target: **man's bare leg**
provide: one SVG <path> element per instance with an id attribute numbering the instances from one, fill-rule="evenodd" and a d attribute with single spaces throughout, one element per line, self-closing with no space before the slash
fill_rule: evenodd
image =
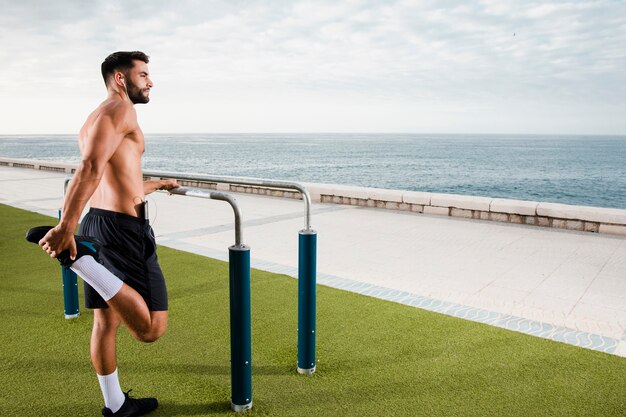
<path id="1" fill-rule="evenodd" d="M 111 309 L 115 311 L 136 339 L 146 342 L 153 342 L 163 335 L 167 326 L 167 311 L 150 312 L 146 302 L 137 291 L 124 283 L 91 256 L 85 256 L 73 262 L 71 269 L 80 276 L 98 292 L 107 303 Z"/>
<path id="2" fill-rule="evenodd" d="M 90 352 L 93 365 L 96 371 L 100 375 L 106 375 L 114 372 L 117 366 L 116 359 L 116 339 L 117 331 L 122 321 L 116 312 L 110 309 L 94 309 L 94 320 L 91 338 Z"/>
<path id="3" fill-rule="evenodd" d="M 168 311 L 149 311 L 145 301 L 134 289 L 124 283 L 118 293 L 113 297 L 107 301 L 110 308 L 115 311 L 136 339 L 147 343 L 154 342 L 164 334 L 167 327 Z"/>
<path id="4" fill-rule="evenodd" d="M 96 372 L 104 399 L 105 406 L 115 412 L 124 404 L 125 396 L 121 389 L 118 376 L 116 353 L 116 337 L 119 326 L 124 321 L 118 312 L 109 303 L 110 309 L 94 309 L 94 323 L 91 337 L 90 350 L 92 363 Z M 154 341 L 163 334 L 167 325 L 168 311 L 149 312 L 152 332 L 142 334 L 143 341 Z M 121 300 L 117 300 L 125 309 L 126 307 Z M 132 288 L 125 286 L 133 292 L 138 295 Z M 132 310 L 127 317 L 133 317 Z M 121 296 L 125 296 L 126 290 Z"/>
<path id="5" fill-rule="evenodd" d="M 109 306 L 116 311 L 121 319 L 127 326 L 136 339 L 146 342 L 153 342 L 164 334 L 167 324 L 167 312 L 151 313 L 144 299 L 133 289 L 126 284 L 97 261 L 99 244 L 84 238 L 77 243 L 76 260 L 69 259 L 69 250 L 60 254 L 51 253 L 51 256 L 59 255 L 62 265 L 68 266 L 96 291 Z M 43 241 L 42 235 L 47 235 L 53 228 L 49 226 L 42 226 L 29 229 L 26 238 L 29 242 L 38 243 Z M 49 250 L 47 243 L 43 243 L 43 248 Z"/>
<path id="6" fill-rule="evenodd" d="M 125 398 L 120 386 L 117 369 L 116 356 L 116 339 L 117 331 L 122 321 L 118 314 L 113 309 L 96 309 L 94 312 L 94 320 L 90 346 L 90 351 L 92 363 L 96 372 L 104 400 L 105 406 L 110 409 L 116 411 L 123 405 Z"/>
<path id="7" fill-rule="evenodd" d="M 96 371 L 100 375 L 107 375 L 115 371 L 117 367 L 116 358 L 116 337 L 118 329 L 123 320 L 113 307 L 108 309 L 94 309 L 94 321 L 91 339 L 91 350 L 90 348 L 92 362 Z M 167 324 L 168 315 L 167 311 L 156 311 L 150 313 L 152 322 L 154 323 L 155 332 L 153 337 L 159 338 L 165 331 Z"/>

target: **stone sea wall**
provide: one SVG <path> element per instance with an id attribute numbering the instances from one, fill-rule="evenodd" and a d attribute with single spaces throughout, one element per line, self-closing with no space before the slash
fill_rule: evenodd
<path id="1" fill-rule="evenodd" d="M 463 218 L 492 221 L 606 234 L 626 236 L 626 210 L 620 209 L 590 207 L 541 202 L 459 195 L 395 190 L 315 183 L 300 183 L 307 188 L 314 202 L 348 205 Z M 262 195 L 285 198 L 302 199 L 300 192 L 276 188 L 228 184 L 213 182 L 180 180 L 181 185 L 185 186 L 232 192 Z M 8 166 L 67 173 L 72 174 L 76 169 L 76 165 L 53 162 L 0 158 L 0 166 Z"/>

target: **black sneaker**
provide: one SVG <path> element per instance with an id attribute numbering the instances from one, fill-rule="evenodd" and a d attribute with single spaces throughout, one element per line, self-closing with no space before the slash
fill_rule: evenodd
<path id="1" fill-rule="evenodd" d="M 77 252 L 76 258 L 73 261 L 70 257 L 70 251 L 68 249 L 58 254 L 56 258 L 63 266 L 68 267 L 81 257 L 88 255 L 93 257 L 97 261 L 99 261 L 98 252 L 102 245 L 97 239 L 85 236 L 75 236 Z M 40 226 L 29 229 L 26 235 L 26 241 L 37 244 L 47 233 L 54 226 Z"/>
<path id="2" fill-rule="evenodd" d="M 141 398 L 137 399 L 129 397 L 130 390 L 124 394 L 125 396 L 125 400 L 122 406 L 118 411 L 114 413 L 109 409 L 105 407 L 102 411 L 102 415 L 106 417 L 125 417 L 140 416 L 148 413 L 154 410 L 158 407 L 158 402 L 156 398 Z"/>

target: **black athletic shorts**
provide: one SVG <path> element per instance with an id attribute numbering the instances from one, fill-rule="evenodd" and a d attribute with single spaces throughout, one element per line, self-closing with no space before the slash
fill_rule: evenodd
<path id="1" fill-rule="evenodd" d="M 104 244 L 100 251 L 100 258 L 103 265 L 126 284 L 133 288 L 144 298 L 150 311 L 166 311 L 168 307 L 167 293 L 164 277 L 158 262 L 156 251 L 156 244 L 153 231 L 148 221 L 126 214 L 95 208 L 91 208 L 87 215 L 82 220 L 78 234 L 97 238 Z M 88 284 L 84 283 L 85 304 L 88 309 L 107 308 L 107 304 L 97 292 Z"/>

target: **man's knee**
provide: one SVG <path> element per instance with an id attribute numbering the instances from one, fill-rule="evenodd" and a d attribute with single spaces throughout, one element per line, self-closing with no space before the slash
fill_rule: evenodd
<path id="1" fill-rule="evenodd" d="M 159 336 L 148 333 L 144 334 L 136 334 L 135 337 L 138 341 L 145 343 L 152 343 L 159 339 Z"/>
<path id="2" fill-rule="evenodd" d="M 146 343 L 152 343 L 158 340 L 165 332 L 165 328 L 160 328 L 144 332 L 136 332 L 134 335 L 137 340 Z"/>
<path id="3" fill-rule="evenodd" d="M 150 327 L 145 329 L 136 331 L 134 334 L 135 338 L 140 341 L 146 343 L 150 343 L 154 342 L 164 335 L 167 328 L 167 312 L 151 312 L 151 322 Z"/>

